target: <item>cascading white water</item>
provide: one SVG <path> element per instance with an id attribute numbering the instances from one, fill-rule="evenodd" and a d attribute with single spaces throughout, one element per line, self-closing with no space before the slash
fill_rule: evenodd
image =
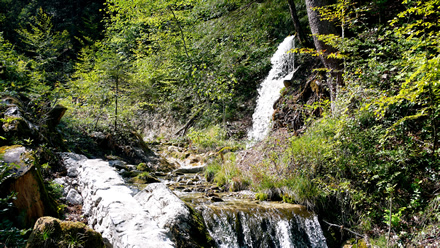
<path id="1" fill-rule="evenodd" d="M 256 204 L 241 202 L 238 206 L 232 201 L 227 203 L 209 204 L 196 207 L 201 212 L 208 230 L 211 236 L 220 248 L 266 247 L 281 248 L 298 248 L 302 247 L 319 248 L 327 248 L 327 244 L 316 215 L 297 208 L 292 204 L 279 204 L 264 202 Z"/>
<path id="2" fill-rule="evenodd" d="M 258 91 L 259 96 L 258 96 L 256 109 L 253 115 L 253 125 L 248 134 L 248 138 L 251 142 L 256 142 L 262 140 L 267 134 L 269 130 L 272 116 L 274 110 L 273 105 L 280 96 L 280 90 L 284 87 L 283 80 L 291 78 L 294 71 L 294 54 L 287 52 L 295 47 L 294 40 L 295 36 L 289 36 L 279 45 L 277 50 L 271 59 L 272 67 L 267 77 L 261 85 Z"/>

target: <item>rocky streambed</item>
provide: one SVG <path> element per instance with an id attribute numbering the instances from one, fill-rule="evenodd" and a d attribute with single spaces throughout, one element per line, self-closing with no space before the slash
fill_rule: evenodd
<path id="1" fill-rule="evenodd" d="M 146 184 L 133 182 L 129 177 L 124 179 L 122 175 L 139 176 L 139 172 L 136 167 L 113 161 L 109 162 L 98 159 L 89 159 L 80 155 L 63 152 L 62 157 L 69 176 L 56 180 L 65 186 L 65 194 L 69 201 L 75 200 L 82 203 L 83 213 L 91 227 L 101 233 L 108 247 L 327 247 L 316 215 L 307 211 L 303 206 L 276 202 L 261 202 L 256 200 L 252 192 L 225 192 L 220 188 L 206 181 L 203 176 L 203 159 L 195 158 L 184 154 L 181 159 L 168 159 L 167 163 L 173 164 L 174 170 L 166 173 L 162 172 L 148 174 L 159 182 Z"/>

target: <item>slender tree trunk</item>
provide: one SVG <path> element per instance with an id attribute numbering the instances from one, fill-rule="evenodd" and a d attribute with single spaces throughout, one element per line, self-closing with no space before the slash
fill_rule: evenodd
<path id="1" fill-rule="evenodd" d="M 335 26 L 328 21 L 322 20 L 320 18 L 319 12 L 312 8 L 318 7 L 322 7 L 328 4 L 326 0 L 306 0 L 307 12 L 310 26 L 316 50 L 320 53 L 320 58 L 328 72 L 327 84 L 329 88 L 331 101 L 332 101 L 332 111 L 335 111 L 334 102 L 337 97 L 337 87 L 343 85 L 342 74 L 343 67 L 340 60 L 334 58 L 330 58 L 329 55 L 338 51 L 335 48 L 327 44 L 323 41 L 319 39 L 319 35 L 337 34 L 338 33 Z"/>
<path id="2" fill-rule="evenodd" d="M 438 135 L 437 124 L 438 122 L 435 117 L 435 107 L 434 109 L 435 103 L 435 97 L 434 93 L 432 89 L 432 84 L 429 88 L 430 100 L 430 109 L 429 114 L 430 112 L 431 123 L 433 135 L 432 134 L 433 150 L 433 156 L 437 156 L 436 152 L 438 145 Z"/>
<path id="3" fill-rule="evenodd" d="M 174 12 L 171 6 L 168 6 L 168 8 L 171 12 L 179 28 L 180 33 L 183 44 L 184 50 L 187 58 L 191 66 L 191 70 L 188 73 L 188 78 L 190 78 L 190 75 L 194 68 L 194 65 L 190 56 L 189 55 L 185 39 L 185 35 L 184 34 L 183 29 Z M 200 102 L 203 100 L 197 91 L 194 91 L 194 95 L 195 95 L 198 102 Z"/>
<path id="4" fill-rule="evenodd" d="M 116 87 L 115 104 L 115 121 L 114 126 L 115 124 L 114 130 L 116 134 L 117 131 L 117 126 L 118 110 L 118 101 L 119 85 L 119 78 L 117 75 L 116 80 Z"/>
<path id="5" fill-rule="evenodd" d="M 301 45 L 305 46 L 306 47 L 311 47 L 311 45 L 306 38 L 306 36 L 301 27 L 297 13 L 296 8 L 294 1 L 295 0 L 288 0 L 289 8 L 291 16 L 294 26 L 296 33 L 296 37 Z"/>
<path id="6" fill-rule="evenodd" d="M 183 31 L 183 30 L 180 23 L 177 18 L 171 6 L 168 7 L 172 14 L 179 28 L 179 29 L 183 44 L 185 53 L 192 67 L 193 67 L 191 57 L 190 57 L 188 52 L 186 43 L 185 38 Z"/>

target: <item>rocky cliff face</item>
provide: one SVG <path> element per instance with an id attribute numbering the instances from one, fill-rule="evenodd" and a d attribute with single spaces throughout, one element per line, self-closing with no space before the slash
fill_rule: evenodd
<path id="1" fill-rule="evenodd" d="M 318 72 L 312 72 L 312 69 L 318 67 L 320 62 L 315 58 L 303 58 L 301 64 L 291 80 L 284 81 L 284 88 L 280 97 L 275 103 L 273 107 L 274 111 L 272 118 L 273 120 L 273 130 L 284 128 L 295 133 L 300 133 L 304 131 L 305 127 L 305 120 L 311 116 L 319 116 L 322 112 L 322 108 L 318 107 L 312 107 L 312 105 L 323 100 L 329 99 L 329 93 L 325 83 L 325 74 Z"/>

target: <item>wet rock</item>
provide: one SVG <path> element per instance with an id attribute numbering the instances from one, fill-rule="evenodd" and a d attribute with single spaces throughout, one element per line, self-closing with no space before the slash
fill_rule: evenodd
<path id="1" fill-rule="evenodd" d="M 197 173 L 205 170 L 206 165 L 201 165 L 199 166 L 194 166 L 182 167 L 175 170 L 174 169 L 174 173 L 182 173 L 180 174 L 189 173 Z"/>
<path id="2" fill-rule="evenodd" d="M 163 227 L 168 229 L 176 247 L 214 247 L 215 244 L 209 235 L 200 216 L 191 208 L 181 200 L 169 189 L 163 184 L 157 183 L 150 184 L 142 191 L 138 193 L 135 197 L 141 204 L 144 210 L 149 212 L 150 216 L 158 222 L 159 227 Z"/>
<path id="3" fill-rule="evenodd" d="M 56 248 L 79 247 L 83 247 L 104 248 L 105 246 L 101 235 L 84 224 L 80 222 L 64 221 L 51 217 L 41 217 L 36 222 L 27 243 L 26 248 Z"/>
<path id="4" fill-rule="evenodd" d="M 137 166 L 130 164 L 126 164 L 125 169 L 129 171 L 137 170 L 136 169 Z"/>
<path id="5" fill-rule="evenodd" d="M 121 169 L 125 169 L 126 167 L 124 162 L 119 160 L 112 160 L 107 163 L 112 167 L 116 167 L 115 168 L 120 170 Z"/>
<path id="6" fill-rule="evenodd" d="M 159 161 L 160 166 L 157 168 L 155 169 L 158 170 L 168 172 L 169 172 L 177 168 L 179 165 L 176 161 L 162 157 L 161 157 Z"/>
<path id="7" fill-rule="evenodd" d="M 191 158 L 191 156 L 188 158 L 191 164 L 192 163 L 197 163 L 201 161 L 201 158 L 199 156 L 195 155 L 193 156 Z"/>
<path id="8" fill-rule="evenodd" d="M 211 199 L 211 201 L 216 202 L 223 202 L 223 199 L 218 196 L 212 196 Z"/>
<path id="9" fill-rule="evenodd" d="M 126 178 L 129 178 L 136 177 L 142 173 L 138 171 L 131 171 L 123 169 L 119 172 L 120 175 Z"/>
<path id="10" fill-rule="evenodd" d="M 151 171 L 151 168 L 152 166 L 146 163 L 139 163 L 136 167 L 137 170 L 142 171 Z"/>
<path id="11" fill-rule="evenodd" d="M 168 175 L 169 174 L 167 174 L 163 172 L 156 172 L 153 174 L 157 177 L 164 177 Z"/>
<path id="12" fill-rule="evenodd" d="M 67 176 L 72 178 L 77 177 L 78 173 L 78 172 L 76 167 L 71 167 L 73 168 L 69 168 L 67 171 Z"/>
<path id="13" fill-rule="evenodd" d="M 59 177 L 61 178 L 56 178 L 52 181 L 55 183 L 63 186 L 63 187 L 67 186 L 67 183 L 65 178 L 63 177 Z"/>
<path id="14" fill-rule="evenodd" d="M 204 196 L 209 197 L 215 197 L 219 198 L 219 195 L 217 194 L 218 192 L 210 190 L 204 194 L 206 195 Z"/>
<path id="15" fill-rule="evenodd" d="M 83 199 L 81 195 L 79 194 L 77 190 L 73 189 L 71 189 L 68 193 L 66 197 L 67 202 L 73 205 L 81 205 L 83 203 Z"/>
<path id="16" fill-rule="evenodd" d="M 170 173 L 166 175 L 164 179 L 166 180 L 170 180 L 174 177 L 173 174 Z"/>

